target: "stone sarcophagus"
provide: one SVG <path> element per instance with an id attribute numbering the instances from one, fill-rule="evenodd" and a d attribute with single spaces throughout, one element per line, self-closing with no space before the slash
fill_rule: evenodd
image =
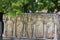
<path id="1" fill-rule="evenodd" d="M 26 38 L 33 39 L 31 38 L 36 39 L 41 39 L 39 38 L 46 39 L 57 39 L 58 35 L 57 36 L 57 32 L 59 25 L 58 27 L 59 23 L 58 16 L 57 14 L 41 14 L 35 13 L 37 14 L 31 13 L 27 13 L 24 15 L 18 15 L 15 17 L 10 17 L 6 15 L 3 16 L 4 21 L 3 19 L 5 25 L 4 26 L 4 32 L 3 37 L 11 37 L 20 38 L 18 39 L 22 38 Z"/>

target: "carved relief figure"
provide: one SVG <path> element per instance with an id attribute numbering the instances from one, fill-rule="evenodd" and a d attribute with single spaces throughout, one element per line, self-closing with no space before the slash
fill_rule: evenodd
<path id="1" fill-rule="evenodd" d="M 23 28 L 23 24 L 21 16 L 19 16 L 17 17 L 16 28 L 16 34 L 17 38 L 21 38 L 22 36 L 22 34 L 23 30 L 22 32 Z"/>
<path id="2" fill-rule="evenodd" d="M 43 16 L 38 16 L 36 19 L 36 30 L 35 28 L 36 34 L 37 39 L 38 38 L 43 37 Z"/>
<path id="3" fill-rule="evenodd" d="M 47 38 L 53 38 L 54 36 L 54 27 L 55 29 L 54 24 L 54 20 L 53 19 L 55 18 L 51 17 L 49 17 L 47 18 L 48 22 L 47 20 L 46 28 Z"/>
<path id="4" fill-rule="evenodd" d="M 32 17 L 34 16 L 29 15 L 28 18 L 28 23 L 27 21 L 28 25 L 26 28 L 28 29 L 26 30 L 29 38 L 32 38 L 32 34 L 33 36 L 32 31 L 32 25 L 33 21 L 32 23 L 33 19 Z"/>
<path id="5" fill-rule="evenodd" d="M 6 33 L 7 31 L 6 36 L 9 37 L 13 36 L 13 28 L 14 24 L 10 17 L 8 17 L 8 19 L 6 23 L 6 30 L 7 28 Z"/>

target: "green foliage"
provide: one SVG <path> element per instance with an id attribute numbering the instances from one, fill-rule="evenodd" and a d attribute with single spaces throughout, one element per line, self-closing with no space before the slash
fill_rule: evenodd
<path id="1" fill-rule="evenodd" d="M 11 16 L 15 16 L 15 15 L 24 13 L 24 11 L 23 6 L 27 4 L 28 4 L 26 7 L 27 9 L 32 11 L 33 13 L 37 11 L 37 10 L 40 11 L 43 9 L 47 9 L 49 11 L 50 9 L 50 12 L 52 8 L 53 10 L 57 9 L 57 11 L 60 7 L 60 0 L 0 0 L 0 12 L 3 12 L 9 14 Z M 56 6 L 56 4 L 57 4 L 57 5 Z"/>
<path id="2" fill-rule="evenodd" d="M 15 16 L 17 14 L 24 13 L 23 10 L 22 6 L 24 5 L 22 4 L 25 4 L 29 1 L 27 0 L 0 0 L 0 12 L 2 12 L 6 13 L 10 16 Z"/>

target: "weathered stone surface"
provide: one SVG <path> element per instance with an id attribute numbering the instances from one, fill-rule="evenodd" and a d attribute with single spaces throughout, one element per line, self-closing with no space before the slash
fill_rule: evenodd
<path id="1" fill-rule="evenodd" d="M 45 13 L 45 15 L 37 14 L 27 14 L 23 15 L 18 15 L 15 17 L 8 17 L 7 14 L 4 18 L 4 25 L 5 23 L 4 28 L 4 32 L 3 37 L 10 37 L 23 38 L 48 38 L 46 39 L 50 38 L 50 39 L 55 37 L 55 33 L 57 36 L 56 31 L 58 30 L 56 30 L 58 27 L 58 20 L 57 15 L 53 14 L 55 15 L 49 15 L 51 14 L 46 15 Z M 57 27 L 56 29 L 54 28 Z"/>

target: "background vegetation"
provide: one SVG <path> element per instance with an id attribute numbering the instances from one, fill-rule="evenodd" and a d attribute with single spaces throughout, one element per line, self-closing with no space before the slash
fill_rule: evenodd
<path id="1" fill-rule="evenodd" d="M 59 12 L 60 11 L 60 0 L 0 0 L 0 12 L 3 12 L 9 14 L 10 16 L 14 16 L 18 14 L 30 13 L 29 12 L 35 13 L 37 10 L 38 12 L 44 9 L 48 10 L 47 12 L 54 12 L 54 11 L 56 12 Z M 55 11 L 56 10 L 56 11 Z"/>

